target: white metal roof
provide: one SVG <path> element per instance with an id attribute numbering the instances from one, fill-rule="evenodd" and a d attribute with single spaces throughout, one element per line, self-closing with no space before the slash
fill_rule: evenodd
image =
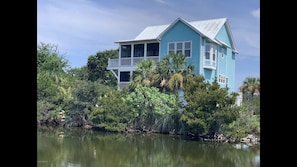
<path id="1" fill-rule="evenodd" d="M 177 18 L 173 23 L 164 25 L 150 26 L 146 27 L 135 39 L 120 41 L 116 43 L 127 42 L 139 41 L 150 40 L 159 40 L 166 31 L 178 21 L 182 21 L 190 27 L 195 31 L 208 38 L 214 42 L 222 44 L 222 41 L 219 41 L 215 39 L 215 37 L 224 24 L 227 23 L 227 30 L 230 36 L 233 38 L 229 28 L 230 28 L 226 18 L 222 18 L 206 20 L 196 21 L 189 22 L 181 18 Z M 231 40 L 232 46 L 234 52 L 238 53 L 236 49 L 232 39 Z M 225 42 L 224 45 L 226 45 Z"/>
<path id="2" fill-rule="evenodd" d="M 162 32 L 164 32 L 164 31 L 169 25 L 168 23 L 167 25 L 151 26 L 145 28 L 135 39 L 136 40 L 154 39 L 157 39 Z"/>
<path id="3" fill-rule="evenodd" d="M 220 18 L 222 19 L 217 19 L 207 20 L 199 21 L 189 22 L 189 24 L 190 24 L 194 27 L 199 31 L 206 35 L 208 38 L 213 39 L 214 39 L 217 34 L 226 21 L 228 19 L 224 18 Z"/>

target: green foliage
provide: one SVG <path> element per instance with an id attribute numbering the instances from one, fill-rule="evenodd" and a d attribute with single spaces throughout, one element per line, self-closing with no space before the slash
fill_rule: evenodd
<path id="1" fill-rule="evenodd" d="M 85 80 L 77 80 L 76 82 L 76 86 L 74 87 L 72 91 L 74 98 L 70 102 L 69 106 L 68 111 L 66 111 L 66 122 L 67 124 L 71 124 L 78 125 L 76 124 L 82 125 L 88 122 L 88 118 L 92 108 L 97 104 L 98 98 L 107 92 L 114 88 L 101 84 L 97 82 L 93 82 Z"/>
<path id="2" fill-rule="evenodd" d="M 47 72 L 41 72 L 37 73 L 37 99 L 40 100 L 51 97 L 55 96 L 57 93 L 58 86 L 56 85 L 51 77 L 51 75 Z"/>
<path id="3" fill-rule="evenodd" d="M 93 81 L 95 81 L 100 80 L 102 84 L 108 85 L 111 86 L 115 86 L 117 85 L 117 81 L 113 74 L 108 70 L 107 71 L 108 59 L 111 58 L 117 58 L 118 56 L 118 50 L 108 50 L 101 52 L 96 52 L 98 53 L 94 56 L 89 56 L 87 64 L 88 76 L 88 80 Z"/>
<path id="4" fill-rule="evenodd" d="M 171 68 L 173 71 L 173 73 L 178 73 L 183 71 L 186 67 L 187 62 L 186 57 L 185 55 L 180 53 L 181 54 L 173 54 L 169 55 L 171 59 L 172 65 L 171 63 Z"/>
<path id="5" fill-rule="evenodd" d="M 167 83 L 167 86 L 171 91 L 176 92 L 179 88 L 183 88 L 183 77 L 181 73 L 174 73 L 170 78 Z"/>
<path id="6" fill-rule="evenodd" d="M 240 138 L 245 137 L 249 134 L 260 135 L 260 113 L 256 114 L 251 117 L 250 116 L 250 103 L 248 102 L 243 102 L 243 103 L 240 107 L 239 114 L 239 118 L 230 124 L 225 127 L 226 135 Z M 259 98 L 255 98 L 255 100 L 259 100 Z"/>
<path id="7" fill-rule="evenodd" d="M 152 87 L 137 86 L 134 91 L 134 92 L 129 93 L 125 99 L 125 100 L 128 104 L 132 105 L 134 113 L 137 113 L 135 122 L 139 124 L 138 126 L 144 126 L 152 128 L 154 126 L 160 126 L 161 129 L 171 121 L 170 116 L 173 116 L 178 110 L 178 103 L 176 95 L 172 94 L 167 94 L 159 92 L 158 88 Z"/>
<path id="8" fill-rule="evenodd" d="M 110 50 L 98 53 L 94 56 L 89 56 L 87 65 L 80 68 L 68 69 L 68 62 L 59 53 L 56 45 L 40 43 L 37 49 L 37 122 L 45 122 L 49 121 L 61 123 L 59 119 L 59 113 L 64 109 L 66 118 L 64 124 L 70 126 L 81 126 L 87 123 L 91 123 L 100 128 L 110 131 L 123 131 L 127 127 L 141 128 L 144 127 L 163 132 L 168 132 L 174 129 L 179 130 L 182 126 L 185 133 L 191 133 L 195 135 L 204 134 L 212 134 L 225 132 L 230 135 L 243 136 L 250 132 L 259 133 L 260 121 L 259 122 L 260 106 L 260 89 L 259 80 L 255 79 L 244 82 L 242 89 L 244 96 L 249 99 L 244 101 L 241 108 L 234 106 L 237 93 L 228 94 L 228 88 L 221 88 L 216 80 L 212 83 L 206 82 L 204 76 L 192 74 L 194 67 L 186 65 L 186 60 L 184 55 L 173 55 L 165 56 L 156 66 L 152 60 L 144 60 L 138 64 L 138 68 L 133 74 L 133 81 L 131 84 L 133 88 L 129 93 L 125 89 L 121 91 L 116 90 L 117 81 L 110 71 L 106 70 L 108 58 L 116 58 L 118 55 L 118 50 Z M 188 104 L 181 113 L 181 105 L 177 99 L 177 90 L 182 88 L 185 93 L 185 98 Z M 255 115 L 249 118 L 247 116 L 251 108 Z"/>
<path id="9" fill-rule="evenodd" d="M 78 80 L 88 80 L 89 76 L 88 78 L 88 71 L 87 66 L 84 66 L 80 68 L 73 68 L 69 70 L 68 69 L 68 74 Z"/>
<path id="10" fill-rule="evenodd" d="M 242 94 L 248 93 L 252 95 L 254 95 L 256 93 L 260 94 L 260 78 L 251 77 L 247 77 L 244 81 L 242 85 L 240 86 L 240 90 L 244 93 Z"/>
<path id="11" fill-rule="evenodd" d="M 133 73 L 133 79 L 129 86 L 130 90 L 133 91 L 136 87 L 141 85 L 142 86 L 150 87 L 155 85 L 158 82 L 159 76 L 160 75 L 155 72 L 155 65 L 153 60 L 149 59 L 144 59 L 138 63 L 137 66 L 136 70 Z"/>
<path id="12" fill-rule="evenodd" d="M 256 115 L 260 115 L 260 95 L 256 95 L 258 96 L 254 96 L 253 100 L 254 100 L 253 104 L 254 106 L 253 107 L 255 116 Z"/>
<path id="13" fill-rule="evenodd" d="M 88 66 L 84 66 L 80 68 L 66 69 L 69 67 L 68 62 L 63 56 L 59 55 L 58 48 L 56 45 L 40 43 L 37 48 L 37 91 L 38 113 L 37 120 L 40 122 L 48 120 L 53 121 L 61 110 L 65 111 L 66 119 L 64 123 L 69 126 L 82 126 L 90 120 L 88 120 L 91 108 L 96 104 L 99 96 L 114 88 L 110 88 L 106 85 L 112 84 L 114 77 L 109 70 L 106 74 L 107 58 L 112 58 L 117 56 L 117 50 L 112 50 L 104 52 L 100 52 L 95 56 L 91 57 Z M 89 77 L 93 77 L 93 81 L 89 81 Z"/>
<path id="14" fill-rule="evenodd" d="M 69 67 L 68 61 L 61 55 L 59 55 L 58 47 L 57 45 L 41 43 L 37 45 L 37 68 L 38 72 L 43 71 L 49 71 L 53 73 L 59 73 L 64 72 L 64 70 L 68 67 Z"/>
<path id="15" fill-rule="evenodd" d="M 74 95 L 76 96 L 76 100 L 83 102 L 86 102 L 92 104 L 90 105 L 95 105 L 97 102 L 98 97 L 107 92 L 109 88 L 108 86 L 101 84 L 97 82 L 88 81 L 82 80 L 77 80 L 76 82 L 76 86 L 73 90 Z"/>
<path id="16" fill-rule="evenodd" d="M 61 107 L 58 106 L 52 103 L 50 103 L 44 100 L 41 100 L 37 101 L 37 121 L 41 123 L 47 122 L 52 124 L 54 125 L 56 125 L 62 122 L 61 121 L 58 117 L 59 117 L 59 112 L 61 111 Z"/>
<path id="17" fill-rule="evenodd" d="M 159 76 L 163 78 L 171 75 L 171 64 L 170 62 L 171 60 L 169 56 L 165 56 L 156 64 L 156 69 L 157 73 L 158 73 L 162 76 Z"/>
<path id="18" fill-rule="evenodd" d="M 247 102 L 246 101 L 250 103 L 250 117 L 252 117 L 255 113 L 255 108 L 254 101 L 255 94 L 260 95 L 260 78 L 251 77 L 247 77 L 244 81 L 240 88 L 239 88 L 243 95 L 243 102 Z"/>
<path id="19" fill-rule="evenodd" d="M 128 123 L 135 118 L 135 115 L 131 109 L 131 106 L 124 101 L 126 94 L 125 92 L 121 92 L 116 90 L 112 90 L 99 97 L 98 104 L 98 106 L 92 107 L 90 115 L 90 119 L 95 126 L 102 128 L 108 131 L 124 131 L 125 127 L 127 127 Z"/>
<path id="20" fill-rule="evenodd" d="M 207 125 L 206 124 L 204 119 L 203 121 L 203 117 L 201 118 L 200 118 L 196 115 L 199 115 L 200 112 L 193 112 L 191 113 L 187 113 L 182 115 L 181 117 L 181 121 L 185 124 L 184 129 L 185 127 L 184 131 L 187 133 L 198 134 L 202 134 L 207 129 Z"/>
<path id="21" fill-rule="evenodd" d="M 228 94 L 228 88 L 220 88 L 220 86 L 216 80 L 211 84 L 205 81 L 204 77 L 200 76 L 195 76 L 191 82 L 190 80 L 184 90 L 185 92 L 185 98 L 189 105 L 186 106 L 181 119 L 184 125 L 186 133 L 191 133 L 197 135 L 206 134 L 204 133 L 213 135 L 223 130 L 222 128 L 225 124 L 229 124 L 236 120 L 238 116 L 238 108 L 234 105 L 235 103 L 236 93 Z"/>
<path id="22" fill-rule="evenodd" d="M 156 73 L 160 74 L 159 75 L 160 84 L 156 87 L 159 87 L 162 92 L 170 91 L 176 93 L 178 89 L 183 88 L 184 83 L 187 79 L 187 77 L 191 76 L 192 72 L 193 72 L 194 66 L 190 65 L 187 65 L 186 56 L 182 54 L 170 54 L 172 55 L 167 55 L 163 57 L 161 61 L 157 63 L 156 69 Z"/>
<path id="23" fill-rule="evenodd" d="M 69 67 L 68 62 L 62 55 L 59 55 L 58 49 L 56 45 L 41 43 L 37 47 L 37 106 L 38 104 L 37 111 L 38 115 L 37 120 L 41 122 L 46 121 L 46 122 L 51 121 L 57 121 L 56 118 L 61 109 L 67 106 L 70 100 L 72 99 L 71 86 L 72 81 L 71 81 L 70 77 L 65 70 Z"/>
<path id="24" fill-rule="evenodd" d="M 43 100 L 39 100 L 38 102 L 37 100 L 37 120 L 45 120 L 49 118 L 48 113 L 49 112 L 54 109 L 54 107 L 55 105 L 51 103 L 47 103 L 49 102 Z"/>
<path id="25" fill-rule="evenodd" d="M 149 113 L 154 113 L 162 115 L 167 114 L 169 114 L 177 110 L 176 102 L 176 96 L 172 94 L 167 94 L 159 92 L 158 88 L 153 87 L 149 88 L 150 87 L 138 86 L 135 90 L 134 92 L 129 93 L 126 99 L 128 103 L 129 103 L 133 106 L 138 110 L 139 115 L 143 115 L 145 116 Z"/>
<path id="26" fill-rule="evenodd" d="M 58 94 L 59 88 L 61 86 L 66 88 L 69 86 L 68 77 L 67 73 L 65 72 L 65 68 L 69 67 L 67 59 L 66 61 L 63 56 L 59 55 L 59 53 L 56 45 L 41 43 L 37 46 L 37 98 L 40 99 L 44 99 L 48 97 L 52 97 Z"/>

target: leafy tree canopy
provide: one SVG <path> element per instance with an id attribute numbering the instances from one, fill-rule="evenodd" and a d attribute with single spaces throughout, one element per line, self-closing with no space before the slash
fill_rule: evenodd
<path id="1" fill-rule="evenodd" d="M 99 80 L 104 84 L 108 85 L 113 86 L 117 85 L 117 81 L 115 77 L 112 73 L 111 71 L 107 70 L 108 60 L 108 59 L 117 58 L 118 56 L 118 50 L 108 50 L 101 52 L 97 52 L 97 54 L 95 55 L 89 56 L 87 64 L 88 76 L 88 80 L 92 81 L 96 81 Z"/>
<path id="2" fill-rule="evenodd" d="M 238 108 L 234 106 L 237 93 L 228 94 L 228 88 L 220 88 L 220 87 L 216 80 L 212 84 L 205 81 L 204 77 L 200 76 L 195 76 L 190 84 L 186 85 L 184 90 L 185 92 L 185 98 L 188 103 L 182 116 L 181 120 L 184 124 L 187 132 L 193 133 L 196 135 L 207 133 L 212 135 L 222 130 L 223 125 L 228 124 L 237 119 L 238 115 Z"/>

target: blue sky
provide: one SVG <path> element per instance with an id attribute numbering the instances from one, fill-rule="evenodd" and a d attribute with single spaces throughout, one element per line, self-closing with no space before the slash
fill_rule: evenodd
<path id="1" fill-rule="evenodd" d="M 81 67 L 87 64 L 87 60 L 89 56 L 94 55 L 98 52 L 113 49 L 117 49 L 118 45 L 114 41 L 133 39 L 147 26 L 159 25 L 172 23 L 176 18 L 180 17 L 188 21 L 195 21 L 207 19 L 228 18 L 235 44 L 239 53 L 236 58 L 236 90 L 241 85 L 246 77 L 260 77 L 260 0 L 37 0 L 37 42 L 49 43 L 57 45 L 60 55 L 62 55 L 69 61 L 69 65 L 73 68 L 77 67 Z"/>

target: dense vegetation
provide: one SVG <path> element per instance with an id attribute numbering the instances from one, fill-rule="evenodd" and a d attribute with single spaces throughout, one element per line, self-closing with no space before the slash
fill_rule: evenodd
<path id="1" fill-rule="evenodd" d="M 80 68 L 73 68 L 69 67 L 68 62 L 64 57 L 59 54 L 57 45 L 40 43 L 37 48 L 37 121 L 39 125 L 46 125 L 70 127 L 81 127 L 87 125 L 106 131 L 118 132 L 122 132 L 128 129 L 145 130 L 163 133 L 175 133 L 185 135 L 190 135 L 198 137 L 202 135 L 212 135 L 220 133 L 230 136 L 241 137 L 251 133 L 256 134 L 260 133 L 260 78 L 247 78 L 239 89 L 243 94 L 243 102 L 241 106 L 235 105 L 235 100 L 238 93 L 228 93 L 228 88 L 221 88 L 216 80 L 212 83 L 207 82 L 203 76 L 193 74 L 194 66 L 188 66 L 184 55 L 167 55 L 157 64 L 150 60 L 144 60 L 138 64 L 137 70 L 133 75 L 133 79 L 127 88 L 118 91 L 116 78 L 106 69 L 108 58 L 116 58 L 118 55 L 118 50 L 108 50 L 89 56 L 87 64 Z M 184 93 L 184 100 L 179 97 L 181 89 Z"/>

